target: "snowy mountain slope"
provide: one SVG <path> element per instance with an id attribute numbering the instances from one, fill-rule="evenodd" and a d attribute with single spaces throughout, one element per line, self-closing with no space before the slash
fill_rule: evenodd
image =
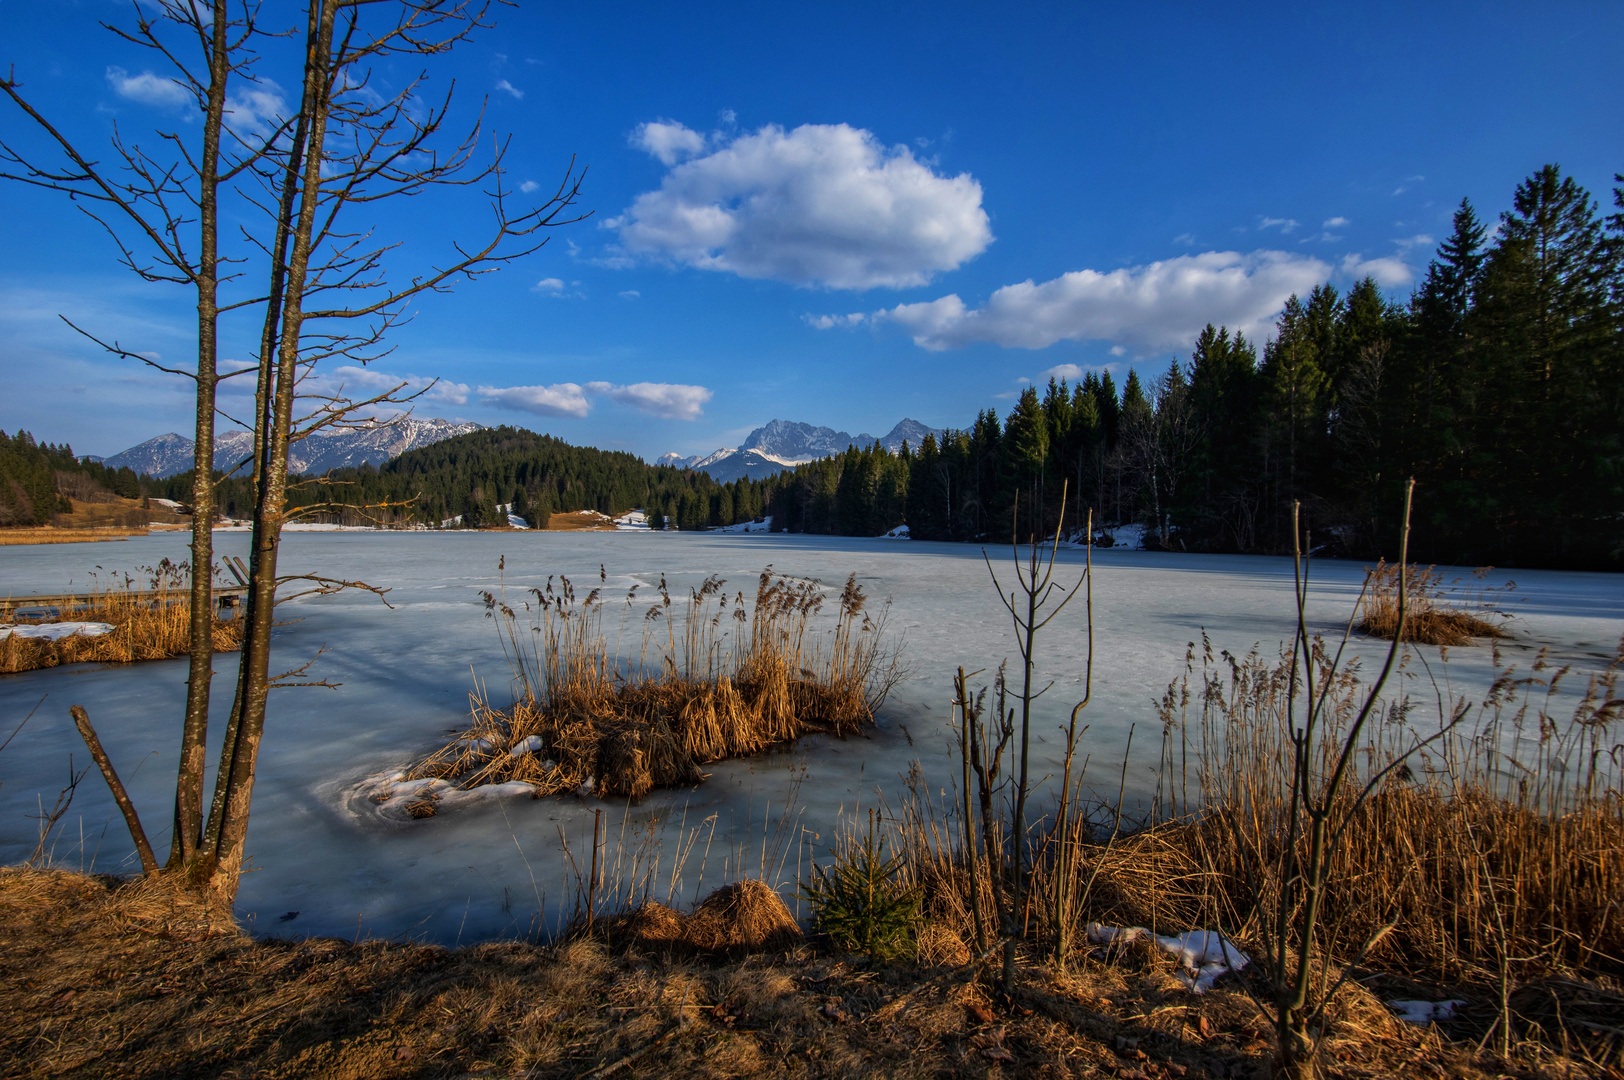
<path id="1" fill-rule="evenodd" d="M 877 442 L 891 453 L 898 453 L 904 440 L 916 451 L 927 434 L 942 435 L 941 429 L 933 429 L 911 419 L 903 419 L 882 439 L 865 433 L 855 436 L 826 427 L 775 419 L 753 431 L 737 449 L 716 451 L 710 454 L 686 457 L 670 452 L 657 462 L 683 468 L 703 469 L 719 482 L 725 483 L 745 477 L 759 479 L 810 461 L 840 453 L 853 445 L 864 448 Z"/>
<path id="2" fill-rule="evenodd" d="M 367 462 L 377 467 L 407 451 L 481 429 L 480 424 L 408 417 L 388 426 L 365 431 L 318 434 L 295 444 L 290 453 L 290 470 L 297 473 L 322 473 L 334 468 L 355 467 Z M 128 466 L 136 472 L 163 478 L 192 468 L 194 441 L 176 433 L 167 433 L 107 458 L 105 463 L 114 468 Z M 217 435 L 213 466 L 221 471 L 234 469 L 252 455 L 252 435 L 239 429 Z"/>

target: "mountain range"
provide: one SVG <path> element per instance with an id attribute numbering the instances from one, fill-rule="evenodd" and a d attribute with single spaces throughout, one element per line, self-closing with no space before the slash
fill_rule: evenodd
<path id="1" fill-rule="evenodd" d="M 863 449 L 877 442 L 890 453 L 898 453 L 904 441 L 917 450 L 927 433 L 940 438 L 944 432 L 905 418 L 884 437 L 876 437 L 867 433 L 855 435 L 825 427 L 775 419 L 756 429 L 736 448 L 722 448 L 703 455 L 685 456 L 667 452 L 655 464 L 704 470 L 721 484 L 742 478 L 759 479 L 803 463 L 843 452 L 853 444 Z"/>
<path id="2" fill-rule="evenodd" d="M 356 467 L 364 463 L 379 466 L 407 451 L 482 429 L 482 424 L 407 417 L 392 424 L 367 430 L 319 433 L 292 445 L 289 456 L 290 472 L 316 475 L 335 468 Z M 111 468 L 129 467 L 136 472 L 163 479 L 193 468 L 194 441 L 171 431 L 104 459 L 103 463 Z M 234 430 L 217 435 L 213 468 L 231 472 L 252 456 L 252 435 L 246 431 Z"/>

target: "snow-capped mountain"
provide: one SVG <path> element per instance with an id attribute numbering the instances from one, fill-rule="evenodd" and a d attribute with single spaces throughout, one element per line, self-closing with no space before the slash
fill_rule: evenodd
<path id="1" fill-rule="evenodd" d="M 483 428 L 472 422 L 456 423 L 444 420 L 407 417 L 392 424 L 368 430 L 319 433 L 293 445 L 290 454 L 290 472 L 317 474 L 336 468 L 355 467 L 367 462 L 377 467 L 410 450 Z M 136 472 L 162 478 L 183 472 L 193 467 L 194 441 L 176 433 L 168 433 L 106 458 L 104 464 L 114 468 L 128 466 Z M 213 467 L 223 471 L 236 469 L 252 456 L 252 435 L 246 431 L 232 430 L 217 434 Z"/>
<path id="2" fill-rule="evenodd" d="M 940 438 L 943 432 L 910 419 L 901 420 L 885 437 L 877 439 L 870 434 L 852 435 L 826 427 L 775 419 L 751 432 L 737 449 L 720 449 L 709 454 L 686 457 L 673 453 L 664 454 L 657 463 L 683 468 L 703 469 L 722 484 L 744 477 L 759 479 L 794 466 L 842 452 L 852 445 L 865 448 L 877 442 L 889 452 L 898 453 L 904 441 L 916 450 L 928 433 Z"/>

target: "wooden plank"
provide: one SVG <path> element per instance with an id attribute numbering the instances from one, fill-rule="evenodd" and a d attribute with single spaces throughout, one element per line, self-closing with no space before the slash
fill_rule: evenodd
<path id="1" fill-rule="evenodd" d="M 0 599 L 0 611 L 8 612 L 31 608 L 51 608 L 62 609 L 90 606 L 95 597 L 106 594 L 79 593 L 75 594 L 33 595 Z M 160 591 L 148 590 L 117 591 L 118 597 L 150 602 L 158 601 L 181 602 L 189 599 L 189 591 L 176 589 Z M 246 586 L 215 586 L 212 591 L 216 604 L 237 604 L 248 591 Z"/>

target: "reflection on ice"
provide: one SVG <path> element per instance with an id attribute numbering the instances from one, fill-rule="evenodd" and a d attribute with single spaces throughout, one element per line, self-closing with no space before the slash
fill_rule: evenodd
<path id="1" fill-rule="evenodd" d="M 990 670 L 1015 649 L 976 546 L 775 535 L 718 536 L 630 531 L 591 533 L 300 533 L 286 538 L 283 560 L 290 573 L 318 570 L 390 587 L 391 611 L 365 595 L 312 598 L 286 605 L 272 663 L 294 666 L 328 645 L 315 670 L 341 687 L 280 691 L 271 702 L 248 842 L 252 866 L 239 895 L 239 915 L 261 933 L 284 931 L 275 916 L 296 909 L 301 934 L 411 936 L 447 943 L 550 930 L 564 917 L 573 877 L 561 835 L 577 858 L 591 850 L 594 826 L 624 861 L 605 881 L 645 881 L 679 907 L 744 868 L 788 880 L 833 839 L 835 820 L 895 792 L 914 760 L 933 794 L 953 795 L 950 674 L 959 665 Z M 508 587 L 542 586 L 551 573 L 596 579 L 602 564 L 621 589 L 667 580 L 680 593 L 714 573 L 748 590 L 764 566 L 837 586 L 853 570 L 870 597 L 894 600 L 891 620 L 914 676 L 895 690 L 869 734 L 844 740 L 817 735 L 786 753 L 709 765 L 710 778 L 695 788 L 656 792 L 639 802 L 572 795 L 535 801 L 517 790 L 482 794 L 436 817 L 413 819 L 407 806 L 423 793 L 389 778 L 467 725 L 469 692 L 478 678 L 496 702 L 507 698 L 508 667 L 479 593 L 499 586 L 498 559 L 505 555 Z M 1185 646 L 1206 630 L 1216 646 L 1241 654 L 1258 642 L 1267 654 L 1291 631 L 1291 567 L 1286 559 L 1156 554 L 1114 548 L 1095 553 L 1096 679 L 1085 746 L 1112 798 L 1130 723 L 1142 725 L 1126 778 L 1130 798 L 1153 788 L 1157 739 L 1142 737 L 1160 694 L 1183 669 Z M 38 711 L 0 756 L 0 863 L 26 859 L 39 839 L 31 816 L 53 803 L 69 765 L 86 763 L 67 708 L 86 705 L 160 852 L 165 847 L 186 676 L 184 659 L 124 667 L 79 665 L 0 679 L 0 739 L 43 698 Z M 1624 614 L 1624 579 L 1611 575 L 1520 571 L 1515 640 L 1501 647 L 1526 668 L 1535 648 L 1550 645 L 1554 661 L 1594 670 L 1610 660 Z M 94 569 L 185 558 L 184 534 L 157 534 L 120 543 L 6 548 L 0 559 L 0 593 L 63 592 Z M 1034 716 L 1033 774 L 1058 773 L 1065 717 L 1080 690 L 1081 611 L 1057 620 L 1038 644 L 1039 685 L 1054 680 Z M 51 854 L 62 865 L 118 873 L 134 869 L 132 846 L 110 797 L 92 776 L 81 786 Z M 1341 634 L 1362 577 L 1362 564 L 1317 563 L 1308 614 L 1314 629 Z M 1430 667 L 1457 692 L 1482 693 L 1492 677 L 1486 649 L 1451 649 L 1448 668 Z M 215 736 L 229 710 L 235 663 L 227 654 L 216 663 Z M 1408 689 L 1431 696 L 1427 670 L 1417 663 L 1402 673 Z M 246 536 L 221 535 L 222 554 L 246 555 Z M 774 848 L 771 829 L 782 817 L 791 842 Z M 1382 642 L 1354 646 L 1374 656 Z"/>

